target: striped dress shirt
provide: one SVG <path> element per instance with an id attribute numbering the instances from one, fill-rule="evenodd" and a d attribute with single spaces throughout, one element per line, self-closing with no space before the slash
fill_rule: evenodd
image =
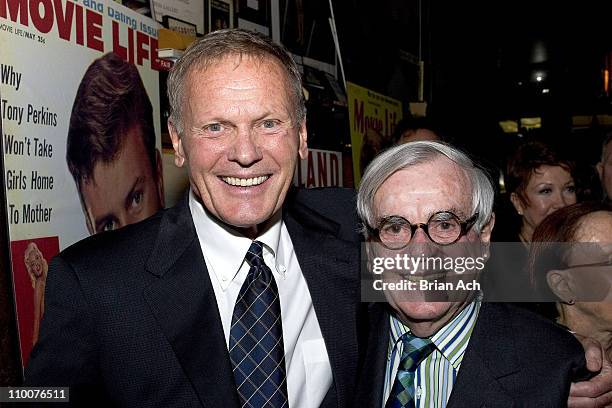
<path id="1" fill-rule="evenodd" d="M 448 401 L 480 309 L 481 301 L 476 300 L 463 309 L 460 313 L 431 337 L 431 341 L 435 344 L 436 348 L 427 358 L 420 363 L 417 369 L 414 381 L 414 387 L 416 395 L 415 408 L 445 408 Z M 387 359 L 382 407 L 384 407 L 394 383 L 400 362 L 403 349 L 403 343 L 400 339 L 402 335 L 411 330 L 391 314 L 390 319 L 390 337 L 388 355 Z"/>

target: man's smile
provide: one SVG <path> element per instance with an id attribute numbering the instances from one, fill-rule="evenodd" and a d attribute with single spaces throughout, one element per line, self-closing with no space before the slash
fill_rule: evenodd
<path id="1" fill-rule="evenodd" d="M 255 186 L 259 185 L 266 181 L 270 176 L 266 175 L 264 176 L 252 177 L 248 178 L 228 177 L 226 176 L 221 178 L 225 183 L 234 186 L 246 187 Z"/>

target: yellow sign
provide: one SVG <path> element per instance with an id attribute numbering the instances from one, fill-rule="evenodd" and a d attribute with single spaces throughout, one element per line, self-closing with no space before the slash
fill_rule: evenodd
<path id="1" fill-rule="evenodd" d="M 362 173 L 372 159 L 383 149 L 390 145 L 390 137 L 402 116 L 402 102 L 349 82 L 347 82 L 347 91 L 349 103 L 349 117 L 355 187 L 359 185 Z"/>

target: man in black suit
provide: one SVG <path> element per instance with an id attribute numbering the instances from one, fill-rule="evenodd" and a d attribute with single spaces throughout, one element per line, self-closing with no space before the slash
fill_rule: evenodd
<path id="1" fill-rule="evenodd" d="M 586 376 L 585 359 L 581 345 L 569 332 L 534 314 L 503 304 L 481 303 L 477 277 L 485 262 L 494 219 L 492 211 L 494 191 L 486 175 L 463 153 L 447 145 L 434 142 L 415 142 L 393 148 L 375 159 L 362 179 L 358 196 L 358 213 L 363 222 L 368 245 L 368 260 L 377 276 L 373 288 L 383 290 L 388 303 L 372 303 L 369 308 L 369 329 L 364 339 L 367 349 L 361 364 L 361 378 L 357 388 L 356 405 L 367 407 L 543 407 L 559 407 L 567 404 L 571 381 Z M 403 262 L 393 263 L 398 255 Z"/>
<path id="2" fill-rule="evenodd" d="M 165 407 L 348 407 L 354 392 L 354 374 L 357 364 L 358 250 L 353 194 L 333 189 L 288 193 L 297 159 L 307 154 L 305 111 L 299 70 L 287 52 L 268 38 L 242 30 L 220 30 L 195 42 L 175 65 L 169 77 L 168 92 L 172 110 L 169 125 L 177 166 L 187 166 L 190 179 L 190 193 L 180 204 L 145 221 L 87 239 L 63 251 L 51 264 L 47 286 L 47 304 L 39 341 L 26 372 L 27 385 L 69 385 L 72 404 L 88 406 Z"/>

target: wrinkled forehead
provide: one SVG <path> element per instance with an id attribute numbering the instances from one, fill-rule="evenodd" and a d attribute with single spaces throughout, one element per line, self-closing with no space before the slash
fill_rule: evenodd
<path id="1" fill-rule="evenodd" d="M 423 222 L 428 217 L 437 212 L 444 211 L 450 211 L 462 218 L 466 218 L 472 215 L 472 184 L 465 170 L 456 163 L 445 157 L 438 157 L 430 161 L 408 166 L 394 173 L 385 180 L 377 191 L 374 198 L 375 213 L 380 217 L 393 214 L 402 216 L 414 222 Z"/>
<path id="2" fill-rule="evenodd" d="M 202 79 L 205 79 L 214 72 L 216 73 L 218 68 L 229 73 L 245 63 L 257 68 L 261 73 L 274 74 L 281 77 L 284 82 L 289 83 L 289 78 L 290 74 L 277 58 L 272 55 L 265 53 L 240 53 L 228 52 L 228 53 L 208 58 L 203 57 L 192 65 L 186 73 L 187 83 L 193 84 Z"/>
<path id="3" fill-rule="evenodd" d="M 233 108 L 220 102 L 219 97 L 227 97 L 231 99 L 251 97 L 265 95 L 266 103 L 273 103 L 282 105 L 282 109 L 287 110 L 289 114 L 293 114 L 298 107 L 293 93 L 289 75 L 281 63 L 270 57 L 255 55 L 228 54 L 224 57 L 217 59 L 210 64 L 193 67 L 187 74 L 185 89 L 182 99 L 183 114 L 213 110 L 217 111 L 220 105 L 228 109 Z"/>

